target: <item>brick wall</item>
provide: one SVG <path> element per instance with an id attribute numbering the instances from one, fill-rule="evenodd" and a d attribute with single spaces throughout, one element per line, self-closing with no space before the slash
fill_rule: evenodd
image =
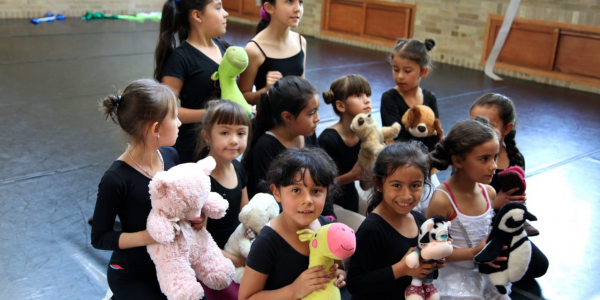
<path id="1" fill-rule="evenodd" d="M 484 70 L 480 62 L 486 23 L 488 14 L 505 14 L 510 0 L 383 0 L 417 5 L 413 38 L 422 39 L 429 37 L 435 39 L 437 44 L 432 54 L 434 61 L 475 69 Z M 102 1 L 82 0 L 0 0 L 0 18 L 26 18 L 42 16 L 47 11 L 64 14 L 68 16 L 81 16 L 88 10 L 114 14 L 133 14 L 140 12 L 160 11 L 165 0 L 131 0 L 127 1 L 107 0 Z M 581 25 L 600 27 L 600 0 L 522 0 L 516 17 Z M 304 16 L 298 29 L 302 34 L 328 40 L 377 50 L 390 51 L 389 47 L 321 35 L 320 30 L 322 0 L 310 0 L 304 2 Z M 498 74 L 596 93 L 600 93 L 600 87 L 574 83 L 516 72 L 496 69 Z M 230 17 L 231 21 L 256 24 L 255 20 L 251 21 Z"/>
<path id="2" fill-rule="evenodd" d="M 135 14 L 141 12 L 161 11 L 165 0 L 0 0 L 0 19 L 17 18 L 31 18 L 44 16 L 46 12 L 50 12 L 54 14 L 63 14 L 68 17 L 76 17 L 83 16 L 87 11 L 98 12 L 109 14 Z"/>
<path id="3" fill-rule="evenodd" d="M 431 54 L 434 61 L 441 62 L 473 69 L 483 70 L 484 66 L 480 63 L 486 24 L 488 14 L 505 14 L 510 0 L 380 0 L 416 5 L 416 17 L 413 37 L 421 40 L 428 37 L 433 38 L 436 42 L 436 46 Z M 550 21 L 572 24 L 600 27 L 600 0 L 522 0 L 516 17 L 530 19 Z M 390 47 L 326 36 L 320 34 L 320 27 L 322 0 L 305 1 L 305 12 L 298 30 L 303 34 L 323 39 L 377 50 L 390 51 Z M 518 72 L 495 69 L 497 74 L 596 93 L 600 93 L 600 87 L 535 76 Z"/>

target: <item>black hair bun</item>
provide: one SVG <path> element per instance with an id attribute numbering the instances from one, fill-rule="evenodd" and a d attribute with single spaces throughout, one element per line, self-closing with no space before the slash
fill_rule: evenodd
<path id="1" fill-rule="evenodd" d="M 487 126 L 491 126 L 489 121 L 490 120 L 483 116 L 476 116 L 474 119 L 474 120 Z"/>
<path id="2" fill-rule="evenodd" d="M 329 91 L 325 91 L 322 93 L 324 102 L 327 104 L 333 104 L 335 101 L 335 96 L 333 91 L 331 90 L 327 90 Z"/>
<path id="3" fill-rule="evenodd" d="M 434 40 L 430 38 L 426 38 L 424 41 L 424 44 L 427 50 L 427 51 L 431 51 L 435 46 L 436 44 Z"/>

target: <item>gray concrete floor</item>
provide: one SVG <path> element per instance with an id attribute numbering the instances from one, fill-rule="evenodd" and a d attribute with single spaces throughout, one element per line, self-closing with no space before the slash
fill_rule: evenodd
<path id="1" fill-rule="evenodd" d="M 90 244 L 90 228 L 86 221 L 93 213 L 98 183 L 103 173 L 125 147 L 125 140 L 115 125 L 103 121 L 98 104 L 102 97 L 124 87 L 135 79 L 152 77 L 153 54 L 158 34 L 158 23 L 140 23 L 117 20 L 84 21 L 72 18 L 65 21 L 33 26 L 26 20 L 0 20 L 0 129 L 0 228 L 0 299 L 101 299 L 106 291 L 106 266 L 110 253 L 93 249 Z M 600 261 L 595 254 L 600 251 L 599 230 L 594 221 L 600 211 L 600 190 L 595 181 L 600 175 L 600 100 L 598 95 L 580 92 L 508 78 L 500 83 L 484 77 L 482 72 L 440 64 L 421 85 L 437 94 L 443 127 L 447 130 L 458 121 L 468 118 L 470 105 L 475 98 L 488 91 L 503 93 L 515 101 L 520 118 L 517 140 L 527 162 L 528 207 L 540 219 L 534 224 L 542 233 L 532 239 L 550 260 L 550 269 L 546 275 L 513 295 L 513 299 L 540 299 L 539 286 L 547 299 L 590 299 L 600 297 L 600 289 L 595 285 L 600 272 L 593 266 Z M 359 72 L 371 82 L 373 91 L 373 107 L 378 110 L 382 93 L 394 85 L 385 53 L 357 48 L 308 38 L 306 78 L 323 91 L 338 76 Z M 234 45 L 243 45 L 252 37 L 253 27 L 230 23 L 225 39 Z M 323 104 L 320 113 L 324 129 L 335 121 L 334 112 Z M 448 176 L 447 172 L 439 174 L 441 181 Z"/>

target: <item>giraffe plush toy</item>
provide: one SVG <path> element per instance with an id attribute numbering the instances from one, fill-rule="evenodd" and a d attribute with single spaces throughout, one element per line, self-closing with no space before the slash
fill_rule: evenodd
<path id="1" fill-rule="evenodd" d="M 308 268 L 323 265 L 328 272 L 333 265 L 335 260 L 341 260 L 349 257 L 354 253 L 356 246 L 356 240 L 354 232 L 351 228 L 344 224 L 340 223 L 332 223 L 321 227 L 316 232 L 308 229 L 298 231 L 299 239 L 304 242 L 309 242 L 310 252 Z M 339 289 L 332 283 L 337 279 L 335 278 L 326 284 L 326 289 L 314 291 L 303 299 L 316 300 L 341 300 L 341 295 Z"/>

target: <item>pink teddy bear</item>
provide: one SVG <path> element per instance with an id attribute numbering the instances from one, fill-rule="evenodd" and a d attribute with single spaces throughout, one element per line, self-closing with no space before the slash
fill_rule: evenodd
<path id="1" fill-rule="evenodd" d="M 196 300 L 204 297 L 204 290 L 197 281 L 196 277 L 202 281 L 205 285 L 213 289 L 223 289 L 230 285 L 235 272 L 234 264 L 222 255 L 221 251 L 206 228 L 196 230 L 192 228 L 190 220 L 198 219 L 201 213 L 210 218 L 218 219 L 224 216 L 230 204 L 218 194 L 211 191 L 209 174 L 217 165 L 212 157 L 208 157 L 196 163 L 187 163 L 176 166 L 167 171 L 156 173 L 149 186 L 152 209 L 147 221 L 147 229 L 149 233 L 159 244 L 148 245 L 147 250 L 155 264 L 159 283 L 162 291 L 169 300 Z"/>

